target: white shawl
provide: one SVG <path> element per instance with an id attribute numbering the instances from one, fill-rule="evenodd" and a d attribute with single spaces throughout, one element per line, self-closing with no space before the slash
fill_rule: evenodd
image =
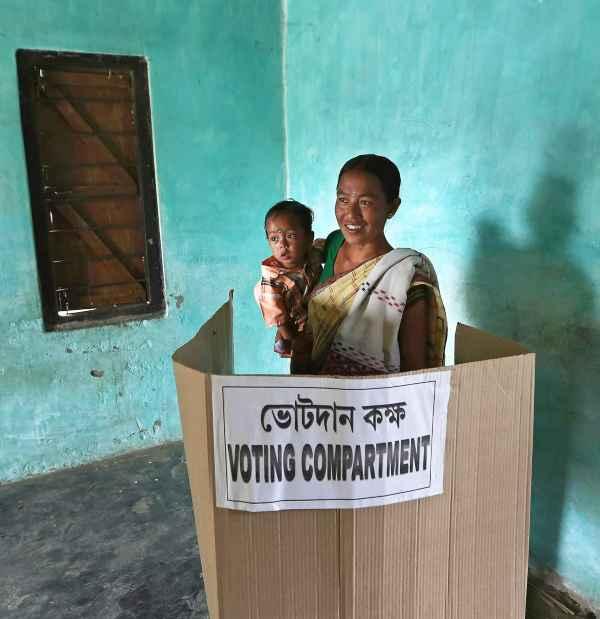
<path id="1" fill-rule="evenodd" d="M 408 290 L 417 270 L 422 273 L 435 285 L 437 280 L 432 266 L 427 257 L 412 249 L 395 249 L 382 256 L 356 294 L 349 312 L 341 323 L 329 350 L 380 373 L 392 373 L 401 371 L 401 361 L 398 340 L 399 329 L 406 303 Z"/>

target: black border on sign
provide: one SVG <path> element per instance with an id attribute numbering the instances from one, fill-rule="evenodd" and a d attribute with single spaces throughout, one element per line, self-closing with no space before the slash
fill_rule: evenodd
<path id="1" fill-rule="evenodd" d="M 342 498 L 290 499 L 282 499 L 271 501 L 249 501 L 229 498 L 229 475 L 226 448 L 226 421 L 224 399 L 225 389 L 290 389 L 290 386 L 261 386 L 222 385 L 221 390 L 223 429 L 223 444 L 225 448 L 226 496 L 228 502 L 257 505 L 267 505 L 275 503 L 298 503 L 354 501 L 384 498 L 420 491 L 431 487 L 431 478 L 433 466 L 433 447 L 435 411 L 437 380 L 428 380 L 398 385 L 388 385 L 380 387 L 354 388 L 303 386 L 294 386 L 293 389 L 318 389 L 340 391 L 367 391 L 405 387 L 433 383 L 433 405 L 431 425 L 432 448 L 430 452 L 429 481 L 427 485 L 402 491 L 379 495 L 374 495 L 362 497 Z"/>

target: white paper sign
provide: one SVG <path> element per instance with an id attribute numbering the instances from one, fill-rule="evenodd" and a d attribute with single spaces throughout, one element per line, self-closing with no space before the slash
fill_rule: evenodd
<path id="1" fill-rule="evenodd" d="M 441 371 L 425 374 L 348 380 L 319 377 L 245 376 L 212 376 L 213 419 L 216 493 L 217 506 L 250 511 L 270 511 L 288 509 L 352 508 L 382 505 L 430 496 L 442 493 L 447 410 L 450 387 L 450 371 Z"/>

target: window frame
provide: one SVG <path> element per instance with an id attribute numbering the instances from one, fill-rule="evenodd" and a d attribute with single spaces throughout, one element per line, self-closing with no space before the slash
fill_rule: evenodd
<path id="1" fill-rule="evenodd" d="M 19 49 L 16 54 L 22 130 L 26 162 L 42 314 L 45 331 L 67 330 L 164 316 L 166 308 L 162 254 L 149 90 L 148 63 L 144 57 L 101 54 Z M 148 289 L 148 302 L 105 307 L 64 316 L 60 316 L 49 253 L 49 229 L 44 202 L 41 161 L 34 108 L 34 72 L 40 69 L 57 70 L 83 69 L 108 70 L 112 68 L 132 73 L 137 139 L 137 152 L 136 163 L 139 187 L 139 197 L 143 209 L 145 278 Z"/>

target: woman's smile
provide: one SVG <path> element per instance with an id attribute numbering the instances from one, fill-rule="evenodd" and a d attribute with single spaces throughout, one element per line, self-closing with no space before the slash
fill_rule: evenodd
<path id="1" fill-rule="evenodd" d="M 335 210 L 337 221 L 347 243 L 354 245 L 373 246 L 372 249 L 381 246 L 383 250 L 388 248 L 384 233 L 385 224 L 389 216 L 394 213 L 398 205 L 393 202 L 388 201 L 380 181 L 376 176 L 362 170 L 348 170 L 343 174 L 338 183 Z"/>

